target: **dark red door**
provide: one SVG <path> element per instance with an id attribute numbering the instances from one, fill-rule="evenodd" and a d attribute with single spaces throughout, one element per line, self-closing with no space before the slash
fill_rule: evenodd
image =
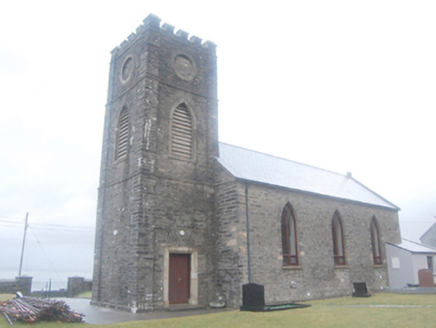
<path id="1" fill-rule="evenodd" d="M 169 277 L 169 304 L 187 304 L 190 297 L 190 254 L 170 254 Z"/>

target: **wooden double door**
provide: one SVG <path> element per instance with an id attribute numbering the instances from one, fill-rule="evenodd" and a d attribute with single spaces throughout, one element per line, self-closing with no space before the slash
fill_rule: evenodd
<path id="1" fill-rule="evenodd" d="M 190 284 L 191 276 L 190 278 L 191 266 L 191 254 L 170 254 L 169 263 L 169 304 L 188 304 L 190 297 Z"/>

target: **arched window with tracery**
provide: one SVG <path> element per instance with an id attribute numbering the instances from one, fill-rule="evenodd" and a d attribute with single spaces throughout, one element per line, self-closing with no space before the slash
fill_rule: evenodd
<path id="1" fill-rule="evenodd" d="M 382 264 L 382 260 L 380 242 L 380 238 L 379 229 L 378 225 L 377 220 L 374 216 L 371 221 L 370 229 L 371 233 L 372 250 L 373 254 L 373 263 L 376 265 Z"/>
<path id="2" fill-rule="evenodd" d="M 193 159 L 195 147 L 194 146 L 195 138 L 194 134 L 195 130 L 195 120 L 188 107 L 183 101 L 173 111 L 170 120 L 171 125 L 170 150 L 170 155 L 176 157 L 187 159 Z"/>
<path id="3" fill-rule="evenodd" d="M 282 215 L 281 228 L 282 226 L 282 237 L 283 259 L 283 265 L 298 265 L 297 239 L 297 235 L 296 222 L 294 213 L 290 204 L 288 203 L 283 210 Z"/>
<path id="4" fill-rule="evenodd" d="M 129 138 L 129 116 L 127 108 L 124 106 L 120 113 L 117 126 L 116 147 L 115 158 L 118 159 L 125 157 L 127 155 Z"/>
<path id="5" fill-rule="evenodd" d="M 342 221 L 338 212 L 339 211 L 336 211 L 333 216 L 332 223 L 333 244 L 334 256 L 334 261 L 335 265 L 344 265 L 346 264 L 345 257 L 345 252 L 343 232 L 343 228 Z"/>

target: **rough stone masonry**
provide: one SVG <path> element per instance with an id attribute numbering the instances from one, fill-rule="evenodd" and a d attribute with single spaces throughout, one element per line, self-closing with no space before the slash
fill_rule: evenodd
<path id="1" fill-rule="evenodd" d="M 157 16 L 149 15 L 140 27 L 112 52 L 104 131 L 98 205 L 93 284 L 93 304 L 125 308 L 133 311 L 183 306 L 190 307 L 205 306 L 219 298 L 231 307 L 240 306 L 242 285 L 248 282 L 248 248 L 250 252 L 252 281 L 265 286 L 266 303 L 295 301 L 352 294 L 352 282 L 365 281 L 372 290 L 380 290 L 388 285 L 384 242 L 400 242 L 398 208 L 361 186 L 352 177 L 332 176 L 343 185 L 351 185 L 367 196 L 363 199 L 330 195 L 286 186 L 279 186 L 254 177 L 247 179 L 244 175 L 250 166 L 260 165 L 260 161 L 247 161 L 247 166 L 235 173 L 226 165 L 227 148 L 237 153 L 243 151 L 218 143 L 218 124 L 216 48 L 212 42 L 206 42 L 181 30 L 176 32 L 171 25 L 163 24 Z M 343 266 L 335 264 L 332 234 L 332 216 L 340 212 L 345 253 Z M 290 242 L 283 241 L 283 212 L 288 203 L 292 209 L 296 228 Z M 299 265 L 284 265 L 285 243 L 295 245 Z M 374 264 L 374 245 L 379 246 L 382 263 Z M 371 223 L 376 219 L 377 241 L 372 236 Z"/>

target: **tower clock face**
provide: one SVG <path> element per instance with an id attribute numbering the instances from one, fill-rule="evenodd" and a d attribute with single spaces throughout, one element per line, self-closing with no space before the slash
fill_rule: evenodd
<path id="1" fill-rule="evenodd" d="M 174 60 L 173 67 L 177 75 L 182 79 L 186 81 L 191 81 L 194 77 L 196 73 L 196 69 L 195 66 L 190 58 L 185 55 L 180 54 L 176 56 Z"/>
<path id="2" fill-rule="evenodd" d="M 127 81 L 130 77 L 132 75 L 133 69 L 133 61 L 132 57 L 130 57 L 126 59 L 123 65 L 121 72 L 121 78 L 123 81 Z"/>

